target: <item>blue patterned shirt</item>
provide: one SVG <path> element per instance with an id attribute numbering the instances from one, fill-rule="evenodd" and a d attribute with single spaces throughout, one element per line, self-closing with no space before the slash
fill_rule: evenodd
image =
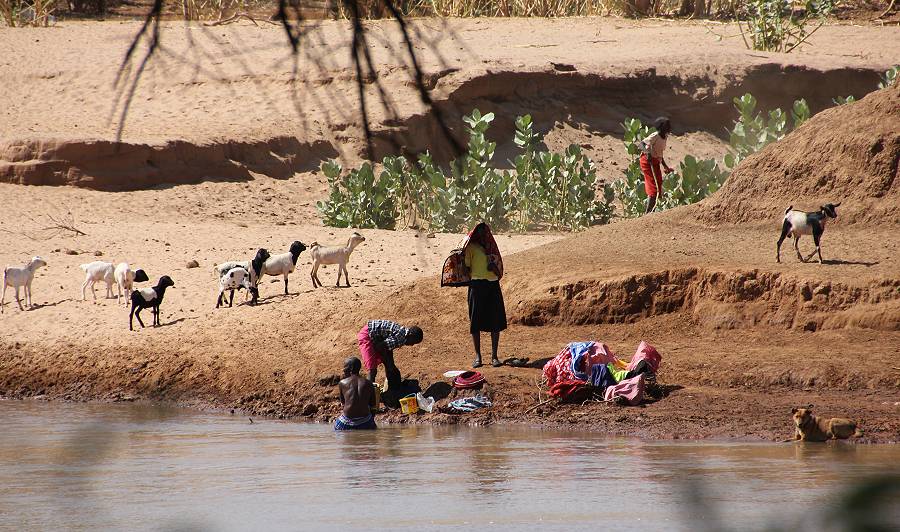
<path id="1" fill-rule="evenodd" d="M 367 323 L 370 340 L 382 342 L 389 350 L 393 350 L 406 344 L 406 338 L 408 329 L 392 321 L 379 319 L 380 320 L 371 320 Z"/>

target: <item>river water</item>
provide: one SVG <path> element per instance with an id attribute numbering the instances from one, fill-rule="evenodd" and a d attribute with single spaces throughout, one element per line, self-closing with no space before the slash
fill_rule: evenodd
<path id="1" fill-rule="evenodd" d="M 305 530 L 326 528 L 413 530 L 474 527 L 502 530 L 539 527 L 554 530 L 676 530 L 719 529 L 720 522 L 736 529 L 759 529 L 773 523 L 797 530 L 819 530 L 817 515 L 834 506 L 840 486 L 876 473 L 898 470 L 900 446 L 710 442 L 652 442 L 629 439 L 611 439 L 589 433 L 541 430 L 532 428 L 401 426 L 369 432 L 335 434 L 328 425 L 281 422 L 157 406 L 0 401 L 0 530 Z M 896 525 L 900 520 L 896 505 L 888 516 Z"/>

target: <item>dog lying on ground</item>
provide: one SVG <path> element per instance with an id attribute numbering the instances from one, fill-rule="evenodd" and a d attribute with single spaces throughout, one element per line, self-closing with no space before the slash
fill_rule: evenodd
<path id="1" fill-rule="evenodd" d="M 855 422 L 849 419 L 837 418 L 826 419 L 815 416 L 812 412 L 812 404 L 805 408 L 795 408 L 791 410 L 796 428 L 795 440 L 815 442 L 822 442 L 833 439 L 846 439 L 852 437 L 858 437 L 862 435 Z"/>

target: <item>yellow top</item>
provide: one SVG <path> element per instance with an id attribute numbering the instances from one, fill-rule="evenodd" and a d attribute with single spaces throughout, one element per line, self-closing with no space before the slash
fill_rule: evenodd
<path id="1" fill-rule="evenodd" d="M 475 280 L 478 279 L 494 281 L 498 280 L 497 275 L 488 269 L 488 258 L 482 246 L 476 243 L 471 243 L 466 247 L 464 260 L 465 265 L 469 267 L 471 279 Z"/>

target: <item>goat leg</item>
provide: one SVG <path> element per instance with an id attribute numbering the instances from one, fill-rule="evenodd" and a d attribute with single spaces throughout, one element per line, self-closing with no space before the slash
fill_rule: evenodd
<path id="1" fill-rule="evenodd" d="M 794 245 L 798 258 L 801 262 L 806 262 L 803 257 L 799 249 L 799 236 L 795 236 L 794 239 Z"/>
<path id="2" fill-rule="evenodd" d="M 346 268 L 346 264 L 344 267 L 344 274 L 346 283 L 346 287 L 350 287 L 349 276 L 347 266 Z"/>
<path id="3" fill-rule="evenodd" d="M 24 309 L 20 300 L 20 287 L 16 285 L 15 289 L 15 293 L 16 301 L 20 309 L 24 311 Z"/>
<path id="4" fill-rule="evenodd" d="M 234 294 L 234 290 L 232 290 L 230 291 L 229 308 L 232 308 L 233 304 Z"/>
<path id="5" fill-rule="evenodd" d="M 288 295 L 289 294 L 288 289 L 288 277 L 286 273 L 284 276 L 284 291 L 285 295 Z"/>
<path id="6" fill-rule="evenodd" d="M 133 307 L 132 311 L 134 315 L 137 319 L 142 328 L 145 328 L 145 325 L 142 320 L 140 316 L 140 313 L 142 309 L 143 311 L 143 307 L 137 307 L 136 313 L 134 308 Z"/>
<path id="7" fill-rule="evenodd" d="M 2 296 L 0 296 L 0 313 L 3 313 L 5 304 L 5 294 L 7 287 L 6 283 L 4 278 L 4 282 L 2 292 Z"/>

